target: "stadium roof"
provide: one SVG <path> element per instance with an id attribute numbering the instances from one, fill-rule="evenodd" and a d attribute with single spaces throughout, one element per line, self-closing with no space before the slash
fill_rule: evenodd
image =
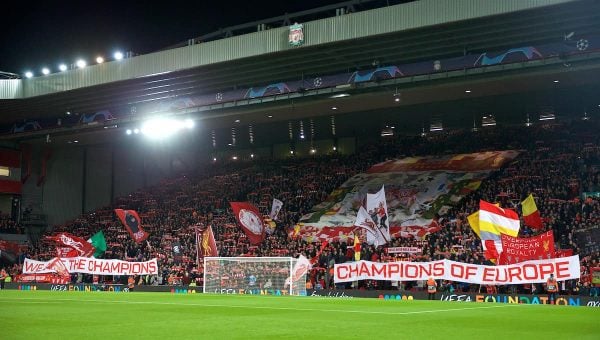
<path id="1" fill-rule="evenodd" d="M 409 3 L 305 23 L 307 44 L 297 49 L 287 46 L 287 27 L 249 34 L 133 58 L 121 63 L 108 63 L 60 74 L 24 80 L 5 80 L 13 83 L 24 82 L 21 88 L 17 85 L 3 89 L 3 97 L 27 97 L 20 99 L 0 100 L 0 123 L 8 123 L 19 119 L 59 117 L 67 111 L 86 113 L 232 88 L 244 87 L 331 73 L 366 69 L 375 66 L 435 59 L 513 47 L 525 44 L 541 44 L 559 41 L 570 32 L 585 35 L 600 34 L 600 2 L 555 0 L 537 1 L 505 1 L 500 4 L 473 0 L 442 2 L 428 0 Z M 396 110 L 398 104 L 388 99 L 399 87 L 402 92 L 402 107 L 434 102 L 444 103 L 445 112 L 460 111 L 464 104 L 458 104 L 455 111 L 451 105 L 466 97 L 465 87 L 478 86 L 467 98 L 486 97 L 536 90 L 551 98 L 555 90 L 550 80 L 562 75 L 561 86 L 592 91 L 600 76 L 598 63 L 585 60 L 567 69 L 559 63 L 531 71 L 516 70 L 499 73 L 494 76 L 470 74 L 466 77 L 444 79 L 376 84 L 355 90 L 351 97 L 342 99 L 339 112 L 360 112 L 378 110 L 384 116 L 388 110 Z M 244 116 L 246 121 L 267 121 L 268 112 L 281 121 L 302 117 L 333 114 L 330 107 L 339 101 L 324 96 L 301 97 L 276 103 L 253 105 L 237 104 L 233 107 L 209 110 L 198 110 L 197 117 L 221 117 L 208 123 L 218 127 L 230 126 L 234 115 Z M 261 42 L 271 47 L 271 34 L 278 39 L 270 52 L 248 53 L 230 50 L 235 60 L 221 59 L 225 54 L 202 59 L 202 49 L 219 46 L 226 51 L 228 44 L 244 46 Z M 310 44 L 311 33 L 317 42 Z"/>

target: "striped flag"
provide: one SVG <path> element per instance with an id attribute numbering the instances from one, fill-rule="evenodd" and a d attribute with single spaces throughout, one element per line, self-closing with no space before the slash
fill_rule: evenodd
<path id="1" fill-rule="evenodd" d="M 504 234 L 515 237 L 518 235 L 520 227 L 520 223 L 518 215 L 515 211 L 509 209 L 501 208 L 491 203 L 481 200 L 480 201 L 479 221 L 480 235 L 481 239 L 488 239 L 492 238 L 484 236 L 490 234 L 500 238 L 500 234 Z"/>
<path id="2" fill-rule="evenodd" d="M 543 226 L 541 217 L 534 200 L 534 199 L 531 193 L 525 200 L 521 202 L 523 216 L 524 220 L 524 224 L 531 227 L 535 229 L 541 229 Z"/>
<path id="3" fill-rule="evenodd" d="M 468 216 L 467 219 L 469 224 L 475 233 L 480 237 L 484 253 L 484 257 L 489 260 L 493 260 L 497 259 L 502 251 L 502 245 L 500 235 L 496 235 L 491 233 L 484 233 L 482 237 L 480 227 L 479 221 L 480 215 L 480 211 L 476 211 L 476 212 Z"/>

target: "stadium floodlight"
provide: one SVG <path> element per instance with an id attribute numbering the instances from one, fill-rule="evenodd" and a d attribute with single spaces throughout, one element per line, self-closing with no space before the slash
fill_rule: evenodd
<path id="1" fill-rule="evenodd" d="M 98 64 L 102 64 L 104 62 L 104 58 L 102 56 L 98 56 L 96 59 L 96 63 Z"/>
<path id="2" fill-rule="evenodd" d="M 67 65 L 63 64 L 60 64 L 59 66 L 59 70 L 62 71 L 66 71 L 67 69 Z"/>
<path id="3" fill-rule="evenodd" d="M 115 55 L 113 55 L 115 60 L 122 60 L 124 57 L 123 53 L 119 51 L 118 51 L 113 54 Z"/>
<path id="4" fill-rule="evenodd" d="M 78 68 L 85 68 L 87 65 L 86 61 L 82 59 L 78 59 L 80 60 L 77 60 L 76 65 Z"/>
<path id="5" fill-rule="evenodd" d="M 33 72 L 29 71 L 25 72 L 25 77 L 28 78 L 32 78 L 33 76 Z"/>
<path id="6" fill-rule="evenodd" d="M 184 121 L 185 127 L 190 129 L 194 127 L 195 124 L 193 120 L 189 119 L 187 119 Z"/>
<path id="7" fill-rule="evenodd" d="M 136 127 L 133 131 L 134 134 L 139 134 L 140 132 L 141 131 L 137 128 Z"/>
<path id="8" fill-rule="evenodd" d="M 126 132 L 127 135 L 131 135 L 133 131 L 131 129 L 127 129 Z"/>
<path id="9" fill-rule="evenodd" d="M 181 120 L 165 118 L 156 118 L 145 121 L 141 129 L 141 132 L 148 137 L 154 139 L 164 139 L 170 137 L 175 134 L 181 130 L 186 129 L 191 129 L 193 126 L 193 121 L 189 120 Z"/>
<path id="10" fill-rule="evenodd" d="M 47 75 L 51 72 L 50 71 L 48 68 L 44 67 L 43 69 L 42 67 L 42 74 Z"/>

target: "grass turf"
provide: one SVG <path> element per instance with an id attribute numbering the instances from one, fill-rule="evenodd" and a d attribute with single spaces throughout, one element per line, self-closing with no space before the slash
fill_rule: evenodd
<path id="1" fill-rule="evenodd" d="M 568 306 L 465 303 L 434 301 L 405 301 L 369 299 L 344 299 L 304 297 L 247 296 L 196 294 L 80 292 L 26 291 L 2 290 L 0 294 L 0 339 L 149 339 L 297 339 L 307 338 L 326 339 L 403 338 L 488 339 L 492 337 L 518 339 L 561 338 L 596 339 L 600 337 L 600 312 L 597 308 Z"/>

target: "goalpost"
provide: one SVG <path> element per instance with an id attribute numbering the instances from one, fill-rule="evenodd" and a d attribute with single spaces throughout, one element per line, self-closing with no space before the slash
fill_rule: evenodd
<path id="1" fill-rule="evenodd" d="M 230 294 L 280 295 L 306 295 L 306 273 L 299 277 L 293 277 L 293 270 L 297 260 L 291 257 L 204 257 L 204 274 L 203 293 Z"/>

